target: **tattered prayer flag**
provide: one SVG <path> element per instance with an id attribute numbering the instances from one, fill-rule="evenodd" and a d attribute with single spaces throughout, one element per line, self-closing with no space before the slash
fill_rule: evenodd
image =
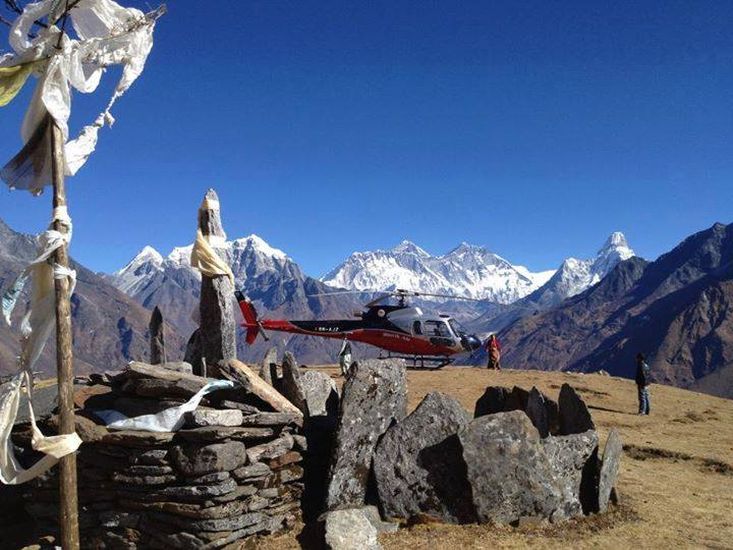
<path id="1" fill-rule="evenodd" d="M 0 107 L 4 106 L 11 102 L 23 87 L 32 71 L 34 63 L 26 63 L 20 65 L 9 67 L 0 67 Z"/>

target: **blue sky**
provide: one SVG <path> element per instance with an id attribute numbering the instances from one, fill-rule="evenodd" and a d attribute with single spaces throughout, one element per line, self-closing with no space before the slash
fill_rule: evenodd
<path id="1" fill-rule="evenodd" d="M 515 262 L 536 269 L 554 268 L 567 256 L 590 257 L 612 230 L 624 231 L 638 254 L 652 259 L 695 231 L 733 219 L 733 2 L 388 1 L 224 1 L 205 4 L 172 0 L 156 31 L 156 43 L 144 74 L 113 111 L 119 122 L 102 133 L 97 153 L 68 185 L 75 228 L 72 255 L 93 269 L 107 271 L 119 268 L 147 243 L 164 252 L 193 240 L 198 205 L 207 187 L 216 187 L 222 200 L 224 223 L 230 238 L 255 233 L 295 258 L 308 274 L 321 275 L 355 250 L 391 247 L 406 237 L 434 253 L 446 252 L 462 240 L 483 245 Z M 48 222 L 50 194 L 36 198 L 0 189 L 0 217 L 16 229 L 35 233 Z M 19 148 L 18 128 L 31 91 L 29 86 L 11 105 L 0 110 L 0 160 L 5 163 Z M 74 97 L 73 127 L 88 122 L 106 97 Z"/>

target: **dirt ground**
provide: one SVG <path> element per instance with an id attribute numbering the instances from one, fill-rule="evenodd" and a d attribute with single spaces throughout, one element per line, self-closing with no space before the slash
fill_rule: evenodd
<path id="1" fill-rule="evenodd" d="M 384 548 L 413 550 L 513 548 L 532 546 L 547 548 L 678 548 L 682 547 L 733 548 L 733 401 L 713 397 L 675 388 L 655 385 L 651 386 L 651 416 L 636 416 L 636 387 L 632 381 L 595 374 L 589 375 L 548 372 L 503 370 L 499 371 L 454 367 L 432 372 L 408 371 L 409 406 L 411 410 L 431 391 L 441 391 L 458 399 L 469 412 L 473 412 L 475 402 L 488 385 L 520 386 L 528 389 L 535 386 L 553 398 L 557 397 L 561 385 L 566 382 L 574 386 L 589 405 L 603 443 L 610 428 L 619 428 L 625 449 L 617 486 L 621 504 L 608 513 L 562 524 L 518 528 L 489 525 L 418 525 L 378 538 Z M 297 532 L 258 540 L 257 548 L 268 550 L 299 548 L 305 537 Z M 340 382 L 337 369 L 319 368 Z"/>

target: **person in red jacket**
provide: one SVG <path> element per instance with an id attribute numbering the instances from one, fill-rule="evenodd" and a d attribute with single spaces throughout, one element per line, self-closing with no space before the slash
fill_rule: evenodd
<path id="1" fill-rule="evenodd" d="M 491 334 L 486 341 L 485 346 L 488 358 L 487 369 L 493 369 L 500 370 L 501 346 L 495 334 Z"/>

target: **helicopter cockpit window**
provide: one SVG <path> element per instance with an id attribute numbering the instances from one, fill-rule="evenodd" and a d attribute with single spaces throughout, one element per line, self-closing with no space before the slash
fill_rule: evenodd
<path id="1" fill-rule="evenodd" d="M 444 321 L 424 321 L 426 335 L 432 336 L 449 337 L 453 337 L 448 326 Z"/>
<path id="2" fill-rule="evenodd" d="M 456 320 L 451 318 L 448 322 L 455 335 L 460 336 L 468 333 L 467 332 L 466 329 L 457 321 Z"/>
<path id="3" fill-rule="evenodd" d="M 422 330 L 421 323 L 419 320 L 415 320 L 413 324 L 413 334 L 416 335 L 422 335 Z"/>

